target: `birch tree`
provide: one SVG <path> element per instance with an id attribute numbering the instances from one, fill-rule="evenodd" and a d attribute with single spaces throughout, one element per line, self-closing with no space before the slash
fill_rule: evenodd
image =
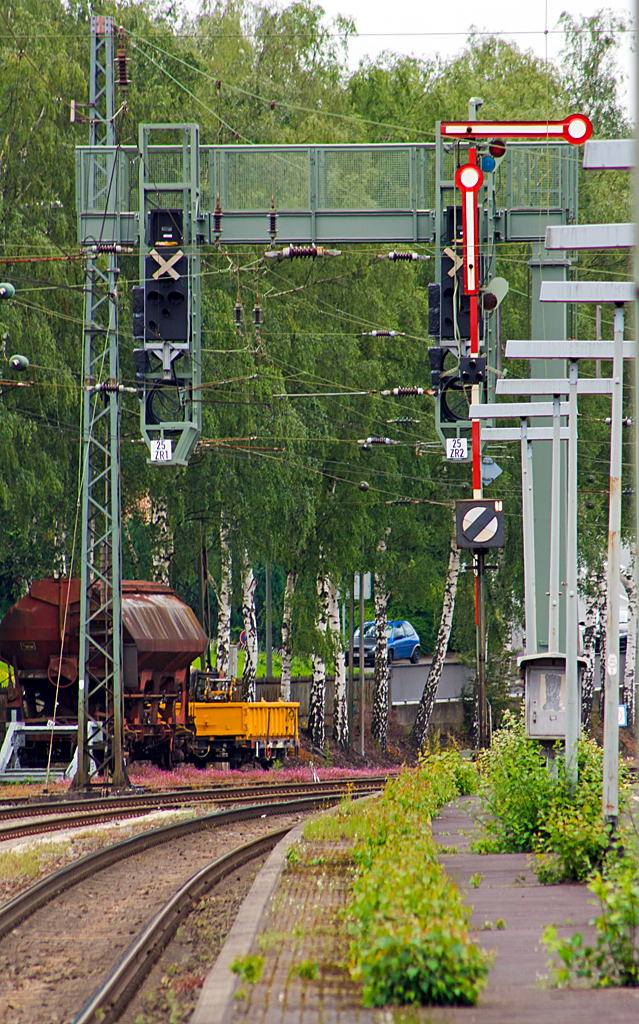
<path id="1" fill-rule="evenodd" d="M 582 678 L 581 715 L 581 719 L 584 730 L 588 728 L 590 721 L 594 690 L 595 654 L 597 631 L 599 620 L 599 605 L 601 585 L 601 577 L 594 571 L 590 577 L 590 584 L 587 599 L 584 625 L 582 653 L 586 663 Z"/>
<path id="2" fill-rule="evenodd" d="M 604 713 L 605 701 L 605 670 L 607 655 L 607 591 L 606 572 L 602 571 L 598 586 L 597 596 L 598 606 L 598 627 L 599 649 L 599 674 L 600 678 L 601 706 L 602 718 Z"/>
<path id="3" fill-rule="evenodd" d="M 384 572 L 376 571 L 374 575 L 375 629 L 376 640 L 374 674 L 374 693 L 371 728 L 372 737 L 379 743 L 382 752 L 386 753 L 388 720 L 389 690 L 389 678 L 387 636 L 387 605 L 390 594 L 386 586 L 386 578 Z M 386 544 L 382 541 L 378 550 L 385 550 Z"/>
<path id="4" fill-rule="evenodd" d="M 325 736 L 326 673 L 326 668 L 323 654 L 315 652 L 313 656 L 313 676 L 309 698 L 308 728 L 313 744 L 321 750 L 324 750 Z M 328 606 L 329 600 L 327 579 L 320 575 L 317 580 L 317 590 L 319 601 L 319 611 L 317 629 L 320 634 L 325 634 L 328 627 Z"/>
<path id="5" fill-rule="evenodd" d="M 347 747 L 349 738 L 347 696 L 345 659 L 340 636 L 339 605 L 336 587 L 331 578 L 327 582 L 327 599 L 328 627 L 330 632 L 334 654 L 335 683 L 334 687 L 333 738 L 341 747 Z"/>
<path id="6" fill-rule="evenodd" d="M 460 560 L 460 554 L 456 544 L 456 537 L 452 535 L 449 560 L 444 589 L 442 613 L 430 670 L 419 705 L 413 732 L 413 737 L 420 749 L 424 748 L 428 729 L 435 701 L 437 689 L 441 675 L 452 627 Z"/>
<path id="7" fill-rule="evenodd" d="M 219 584 L 208 571 L 208 579 L 216 596 L 218 611 L 217 620 L 216 665 L 219 676 L 223 678 L 228 675 L 230 645 L 231 603 L 232 562 L 228 528 L 223 522 L 220 528 L 220 565 Z"/>
<path id="8" fill-rule="evenodd" d="M 621 579 L 628 597 L 627 639 L 625 665 L 622 692 L 622 703 L 626 704 L 627 710 L 628 726 L 634 731 L 635 726 L 636 682 L 637 623 L 637 591 L 633 565 L 621 569 Z"/>
<path id="9" fill-rule="evenodd" d="M 257 582 L 247 559 L 243 575 L 243 603 L 242 607 L 244 627 L 246 635 L 246 654 L 242 678 L 244 698 L 250 702 L 256 702 L 256 683 L 258 652 L 258 644 L 257 623 L 255 607 L 255 593 Z"/>
<path id="10" fill-rule="evenodd" d="M 286 579 L 283 601 L 282 626 L 282 663 L 281 686 L 281 699 L 287 702 L 291 700 L 292 639 L 292 612 L 294 593 L 297 573 L 293 571 L 288 571 Z"/>

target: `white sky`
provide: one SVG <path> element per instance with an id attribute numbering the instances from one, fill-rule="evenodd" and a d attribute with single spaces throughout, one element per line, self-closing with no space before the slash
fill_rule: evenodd
<path id="1" fill-rule="evenodd" d="M 561 13 L 566 9 L 576 19 L 594 14 L 598 10 L 608 8 L 630 20 L 635 4 L 633 0 L 531 0 L 527 3 L 515 3 L 511 0 L 444 0 L 427 2 L 414 0 L 318 0 L 329 17 L 338 14 L 353 17 L 360 37 L 350 40 L 350 64 L 354 69 L 364 55 L 374 56 L 386 48 L 404 54 L 429 58 L 439 53 L 445 57 L 454 56 L 464 45 L 467 32 L 472 27 L 492 33 L 502 33 L 523 49 L 531 48 L 540 57 L 555 57 L 561 48 L 563 39 L 561 34 L 553 33 Z M 628 75 L 634 76 L 634 59 L 627 45 L 620 55 L 620 64 Z M 627 82 L 628 95 L 635 93 Z M 637 105 L 632 103 L 633 113 Z"/>

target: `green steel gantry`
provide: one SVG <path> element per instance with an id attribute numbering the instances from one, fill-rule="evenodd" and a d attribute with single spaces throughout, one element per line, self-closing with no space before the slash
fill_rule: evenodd
<path id="1" fill-rule="evenodd" d="M 150 451 L 155 441 L 171 440 L 171 457 L 164 464 L 185 466 L 201 434 L 201 294 L 200 253 L 202 245 L 273 245 L 275 231 L 282 244 L 318 245 L 360 243 L 428 245 L 435 248 L 437 281 L 447 208 L 456 206 L 454 171 L 465 158 L 465 144 L 443 140 L 438 131 L 434 143 L 300 146 L 294 145 L 218 146 L 200 145 L 197 124 L 141 124 L 138 146 L 116 144 L 114 127 L 113 24 L 110 18 L 92 17 L 92 35 L 90 143 L 76 148 L 76 197 L 79 241 L 87 256 L 84 339 L 82 609 L 80 672 L 79 762 L 75 785 L 84 786 L 100 766 L 109 767 L 115 785 L 124 784 L 119 479 L 117 293 L 117 253 L 139 249 L 141 274 L 152 245 L 148 217 L 153 209 L 181 211 L 183 230 L 182 251 L 189 261 L 189 329 L 187 344 L 143 342 L 149 357 L 141 375 L 141 433 Z M 509 144 L 499 174 L 488 174 L 479 197 L 480 246 L 485 259 L 484 280 L 493 274 L 498 242 L 532 242 L 532 337 L 565 337 L 565 306 L 543 314 L 537 297 L 539 280 L 566 278 L 565 253 L 549 253 L 542 247 L 546 228 L 577 221 L 577 156 L 570 144 L 544 141 Z M 538 595 L 547 591 L 548 560 L 542 520 L 549 504 L 541 485 L 536 492 Z M 494 315 L 485 321 L 484 353 L 487 358 L 486 399 L 494 400 L 499 351 Z M 469 420 L 437 424 L 440 437 L 469 434 Z M 106 718 L 92 715 L 97 688 L 103 688 Z M 152 409 L 148 398 L 170 384 L 170 399 Z M 538 634 L 542 647 L 548 614 L 538 600 Z M 102 657 L 108 667 L 103 680 L 92 670 Z M 464 344 L 446 343 L 456 356 L 466 355 Z M 550 460 L 550 444 L 539 442 L 538 466 L 545 447 Z"/>

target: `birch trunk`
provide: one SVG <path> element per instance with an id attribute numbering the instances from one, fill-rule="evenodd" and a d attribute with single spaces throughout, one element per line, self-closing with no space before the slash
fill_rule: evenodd
<path id="1" fill-rule="evenodd" d="M 444 590 L 442 613 L 431 666 L 420 702 L 413 732 L 413 738 L 421 749 L 425 747 L 427 731 L 430 721 L 452 627 L 460 560 L 460 555 L 453 535 Z"/>
<path id="2" fill-rule="evenodd" d="M 256 681 L 258 654 L 258 641 L 255 605 L 255 592 L 257 585 L 252 569 L 249 565 L 244 571 L 243 586 L 243 619 L 246 636 L 246 655 L 242 678 L 244 699 L 250 702 L 256 702 Z"/>
<path id="3" fill-rule="evenodd" d="M 282 663 L 281 686 L 281 699 L 287 703 L 291 700 L 292 639 L 292 609 L 294 592 L 297 576 L 296 572 L 291 571 L 287 573 L 284 593 L 281 635 L 282 633 Z"/>
<path id="4" fill-rule="evenodd" d="M 606 631 L 607 615 L 607 585 L 604 571 L 598 581 L 599 585 L 598 594 L 598 620 L 600 673 L 601 711 L 602 722 L 603 722 L 605 705 L 605 669 L 607 653 L 607 635 Z"/>
<path id="5" fill-rule="evenodd" d="M 157 502 L 151 502 L 150 522 L 157 540 L 153 550 L 152 560 L 154 580 L 168 584 L 170 580 L 169 570 L 173 551 L 173 540 L 168 520 L 168 509 L 166 501 L 162 500 Z"/>
<path id="6" fill-rule="evenodd" d="M 331 580 L 327 580 L 328 609 L 328 621 L 334 653 L 335 683 L 334 687 L 333 738 L 343 748 L 347 747 L 349 738 L 346 677 L 346 666 L 340 636 L 339 604 L 336 588 Z"/>
<path id="7" fill-rule="evenodd" d="M 222 525 L 220 531 L 221 566 L 220 570 L 219 585 L 207 570 L 208 579 L 215 593 L 218 607 L 216 653 L 216 665 L 219 676 L 224 679 L 228 674 L 230 639 L 231 613 L 231 567 L 232 567 L 228 528 Z"/>
<path id="8" fill-rule="evenodd" d="M 148 494 L 138 501 L 138 512 L 142 521 L 151 528 L 151 535 L 153 577 L 155 581 L 169 584 L 169 571 L 173 550 L 173 540 L 168 520 L 168 507 L 166 501 L 162 499 L 156 501 Z"/>
<path id="9" fill-rule="evenodd" d="M 326 669 L 324 660 L 319 654 L 313 654 L 313 677 L 309 699 L 308 730 L 314 745 L 323 751 L 325 740 Z M 328 621 L 328 588 L 326 579 L 318 578 L 317 585 L 319 600 L 319 616 L 317 629 L 322 633 L 326 632 Z"/>
<path id="10" fill-rule="evenodd" d="M 375 650 L 374 675 L 374 694 L 372 714 L 371 731 L 373 738 L 378 742 L 383 753 L 386 753 L 387 743 L 389 675 L 388 662 L 387 625 L 387 603 L 390 595 L 386 588 L 385 575 L 376 572 L 374 578 L 375 624 L 376 645 Z"/>
<path id="11" fill-rule="evenodd" d="M 583 729 L 587 729 L 590 723 L 593 696 L 594 692 L 595 654 L 597 631 L 599 616 L 600 582 L 601 578 L 595 572 L 590 575 L 590 593 L 587 599 L 586 613 L 583 637 L 583 655 L 586 660 L 586 665 L 582 678 L 581 713 L 581 718 Z"/>
<path id="12" fill-rule="evenodd" d="M 628 724 L 633 733 L 635 728 L 636 678 L 637 624 L 637 591 L 634 573 L 634 568 L 632 565 L 626 569 L 621 569 L 621 579 L 628 597 L 627 641 L 622 696 L 622 703 L 626 703 Z"/>

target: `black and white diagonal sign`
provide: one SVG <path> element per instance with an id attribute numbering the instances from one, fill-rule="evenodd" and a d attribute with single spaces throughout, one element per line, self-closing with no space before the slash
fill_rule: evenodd
<path id="1" fill-rule="evenodd" d="M 461 548 L 481 548 L 504 547 L 504 533 L 503 504 L 501 500 L 489 499 L 457 502 L 456 516 L 457 530 L 457 545 Z"/>

